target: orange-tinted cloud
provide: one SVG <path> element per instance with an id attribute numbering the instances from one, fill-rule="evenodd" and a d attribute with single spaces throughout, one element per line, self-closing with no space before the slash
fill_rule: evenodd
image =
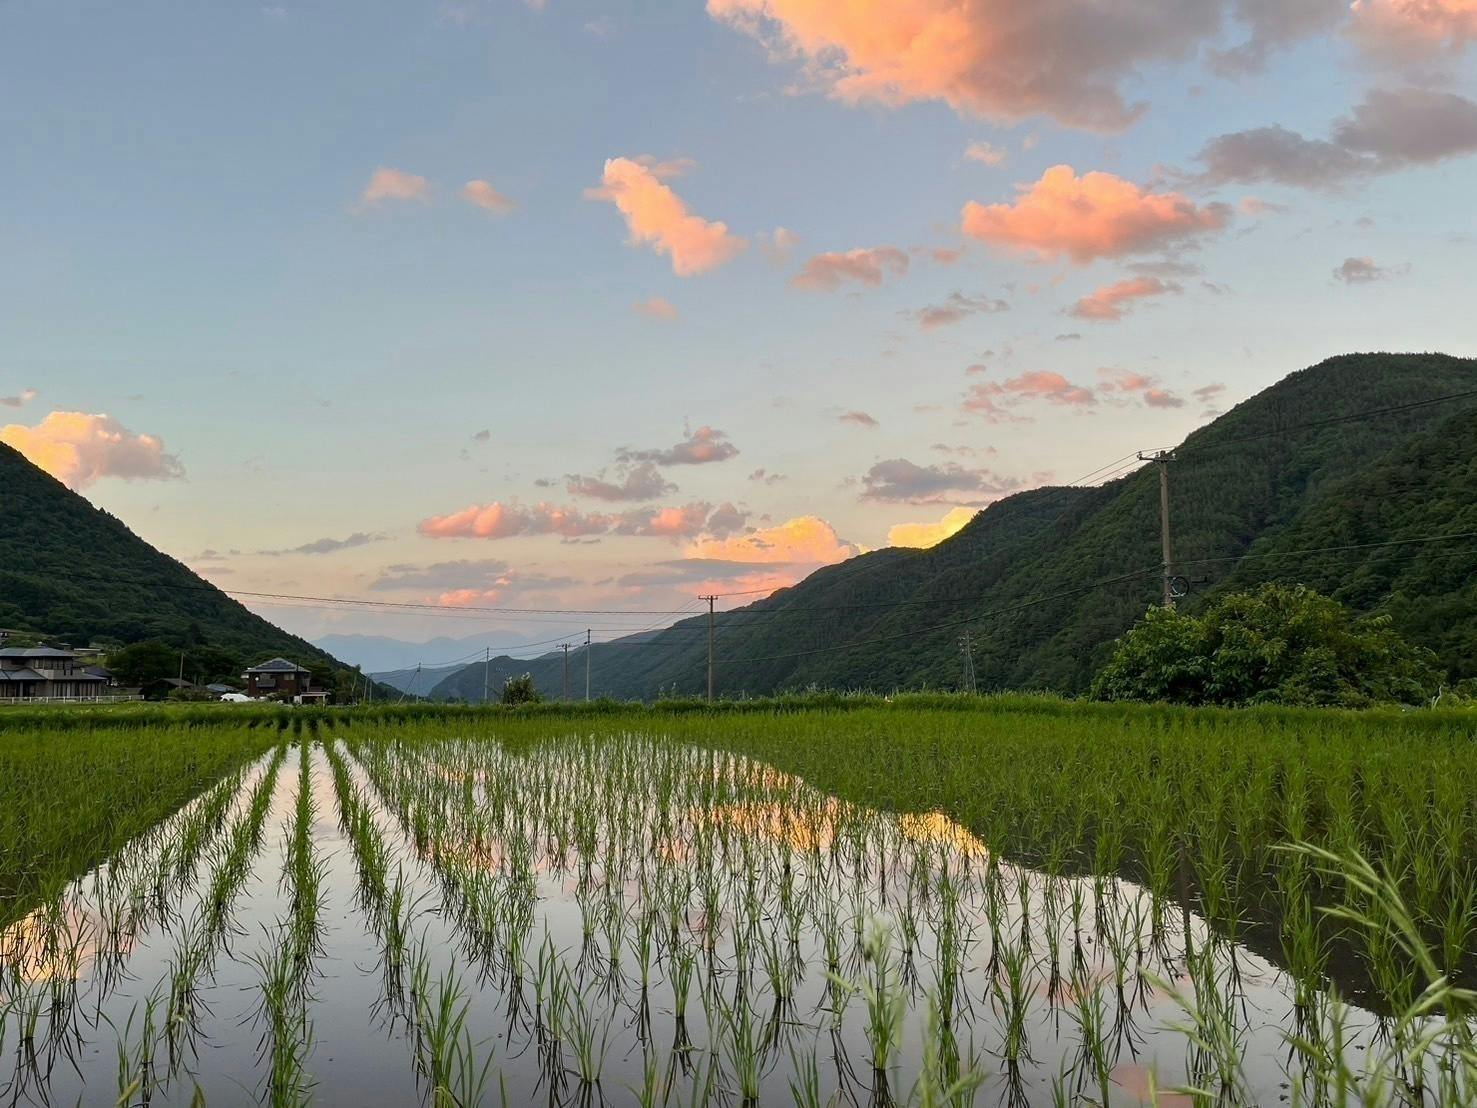
<path id="1" fill-rule="evenodd" d="M 388 167 L 381 167 L 375 170 L 361 195 L 361 207 L 371 207 L 386 201 L 428 201 L 430 194 L 430 182 L 424 177 Z"/>
<path id="2" fill-rule="evenodd" d="M 678 310 L 671 302 L 660 296 L 652 296 L 634 305 L 634 310 L 639 314 L 649 318 L 664 321 L 672 321 L 678 317 Z"/>
<path id="3" fill-rule="evenodd" d="M 816 516 L 803 516 L 791 519 L 781 524 L 722 539 L 710 538 L 694 542 L 684 552 L 686 558 L 748 563 L 792 563 L 812 565 L 829 564 L 844 560 L 861 552 L 858 546 L 840 539 L 832 525 Z"/>
<path id="4" fill-rule="evenodd" d="M 825 0 L 708 0 L 711 16 L 766 42 L 773 54 L 801 59 L 810 77 L 844 102 L 874 101 L 896 105 L 922 100 L 941 100 L 962 113 L 1013 122 L 1042 112 L 1069 126 L 1119 131 L 1139 116 L 1146 105 L 1126 103 L 1118 84 L 1144 63 L 1184 57 L 1219 29 L 1221 0 L 1144 0 L 1131 4 L 1108 4 L 1095 0 Z"/>
<path id="5" fill-rule="evenodd" d="M 748 245 L 744 238 L 730 234 L 722 221 L 708 221 L 688 212 L 686 205 L 662 179 L 676 175 L 682 167 L 677 163 L 655 163 L 645 160 L 618 157 L 605 162 L 601 186 L 586 192 L 588 198 L 611 201 L 625 218 L 633 245 L 649 245 L 656 253 L 670 257 L 673 269 L 678 276 L 691 276 L 710 271 L 731 260 Z"/>
<path id="6" fill-rule="evenodd" d="M 926 523 L 903 523 L 891 526 L 887 536 L 887 545 L 897 547 L 930 548 L 961 531 L 977 514 L 974 508 L 957 507 L 952 509 L 936 522 Z"/>
<path id="7" fill-rule="evenodd" d="M 461 190 L 461 196 L 468 202 L 493 214 L 502 215 L 509 213 L 516 207 L 516 203 L 485 180 L 475 179 L 466 183 Z"/>
<path id="8" fill-rule="evenodd" d="M 962 210 L 962 232 L 1001 248 L 1022 252 L 1043 261 L 1065 257 L 1079 264 L 1159 249 L 1196 236 L 1217 232 L 1229 222 L 1232 210 L 1223 203 L 1198 204 L 1175 192 L 1153 192 L 1106 172 L 1094 171 L 1078 176 L 1069 165 L 1050 167 L 1036 183 L 1020 186 L 1016 202 L 985 205 L 971 201 Z"/>
<path id="9" fill-rule="evenodd" d="M 1420 61 L 1445 53 L 1456 53 L 1477 40 L 1477 0 L 1355 0 L 1351 7 L 1354 17 L 1351 33 L 1367 52 L 1398 61 Z"/>
<path id="10" fill-rule="evenodd" d="M 833 291 L 845 282 L 851 281 L 872 287 L 879 287 L 886 276 L 899 276 L 907 272 L 909 263 L 908 254 L 895 247 L 859 248 L 848 251 L 823 253 L 811 257 L 799 273 L 790 282 L 797 288 Z"/>
<path id="11" fill-rule="evenodd" d="M 185 476 L 180 460 L 165 451 L 163 441 L 156 436 L 131 432 L 108 414 L 70 411 L 52 411 L 34 427 L 14 423 L 0 428 L 0 440 L 72 489 L 84 489 L 103 477 L 118 477 L 128 480 L 171 480 Z"/>
<path id="12" fill-rule="evenodd" d="M 1070 315 L 1096 322 L 1110 322 L 1120 320 L 1132 307 L 1133 301 L 1182 291 L 1179 286 L 1156 277 L 1141 276 L 1121 280 L 1101 287 L 1076 302 L 1069 310 Z"/>

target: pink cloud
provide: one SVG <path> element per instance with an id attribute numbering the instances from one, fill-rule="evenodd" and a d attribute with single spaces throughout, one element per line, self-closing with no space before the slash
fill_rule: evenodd
<path id="1" fill-rule="evenodd" d="M 799 58 L 812 80 L 846 103 L 873 101 L 895 106 L 921 100 L 941 100 L 961 113 L 1014 122 L 1041 112 L 1069 126 L 1119 131 L 1140 115 L 1146 105 L 1126 103 L 1117 86 L 1145 63 L 1185 57 L 1220 28 L 1221 4 L 1169 0 L 1142 0 L 1133 4 L 1107 4 L 1092 0 L 854 0 L 708 0 L 709 15 L 767 43 L 773 55 Z"/>
<path id="2" fill-rule="evenodd" d="M 870 429 L 879 426 L 879 422 L 865 411 L 853 410 L 844 413 L 838 417 L 839 421 L 853 424 Z"/>
<path id="3" fill-rule="evenodd" d="M 1122 397 L 1136 396 L 1145 406 L 1159 408 L 1180 408 L 1186 402 L 1175 393 L 1159 385 L 1156 378 L 1140 373 L 1106 368 L 1098 371 L 1105 379 L 1099 386 L 1099 392 L 1110 395 L 1117 394 Z"/>
<path id="4" fill-rule="evenodd" d="M 674 274 L 686 277 L 708 272 L 735 258 L 747 245 L 746 239 L 731 234 L 722 221 L 708 221 L 690 213 L 681 198 L 662 180 L 679 174 L 685 163 L 657 162 L 619 157 L 605 162 L 601 186 L 586 192 L 587 198 L 611 201 L 625 219 L 633 245 L 649 245 L 656 253 L 670 257 Z"/>
<path id="5" fill-rule="evenodd" d="M 1477 40 L 1477 0 L 1355 0 L 1351 7 L 1354 18 L 1350 33 L 1365 51 L 1396 61 L 1421 61 L 1445 53 L 1455 54 Z"/>
<path id="6" fill-rule="evenodd" d="M 422 535 L 433 538 L 469 538 L 500 539 L 525 534 L 557 534 L 570 538 L 607 532 L 611 525 L 611 517 L 598 514 L 584 514 L 572 507 L 559 507 L 543 502 L 528 508 L 515 502 L 506 503 L 495 501 L 486 505 L 473 505 L 449 515 L 428 517 L 419 524 L 418 530 Z"/>
<path id="7" fill-rule="evenodd" d="M 1179 286 L 1156 277 L 1142 276 L 1120 280 L 1099 288 L 1087 296 L 1081 298 L 1068 310 L 1071 315 L 1096 322 L 1107 322 L 1118 321 L 1130 310 L 1134 301 L 1182 291 Z"/>
<path id="8" fill-rule="evenodd" d="M 585 513 L 573 507 L 561 507 L 542 502 L 531 507 L 512 502 L 494 502 L 487 505 L 473 505 L 449 515 L 428 517 L 419 524 L 419 533 L 429 538 L 476 538 L 494 540 L 518 536 L 555 534 L 567 539 L 598 535 L 642 536 L 675 539 L 701 535 L 722 536 L 742 527 L 747 517 L 730 503 L 715 506 L 702 501 L 676 507 L 639 508 L 617 513 Z"/>
<path id="9" fill-rule="evenodd" d="M 972 142 L 966 147 L 965 154 L 966 159 L 992 167 L 997 167 L 1003 164 L 1008 158 L 1008 152 L 987 142 L 981 141 Z"/>
<path id="10" fill-rule="evenodd" d="M 368 208 L 387 201 L 403 202 L 412 201 L 428 201 L 430 194 L 430 182 L 424 177 L 388 167 L 381 167 L 376 169 L 361 194 L 361 206 Z"/>
<path id="11" fill-rule="evenodd" d="M 1077 264 L 1159 249 L 1196 236 L 1216 232 L 1228 224 L 1232 210 L 1222 203 L 1199 204 L 1176 192 L 1155 193 L 1107 172 L 1091 171 L 1079 177 L 1069 165 L 1050 167 L 1037 182 L 1019 187 L 1016 202 L 985 205 L 971 201 L 963 208 L 961 229 L 967 235 L 1002 248 L 1022 252 L 1043 261 L 1066 257 Z"/>
<path id="12" fill-rule="evenodd" d="M 516 208 L 516 203 L 484 180 L 474 179 L 466 183 L 461 190 L 461 196 L 468 202 L 493 214 L 502 215 L 509 213 Z"/>
<path id="13" fill-rule="evenodd" d="M 847 280 L 871 287 L 879 287 L 886 276 L 899 276 L 907 272 L 909 261 L 907 253 L 895 247 L 859 248 L 844 252 L 829 252 L 812 256 L 790 283 L 797 288 L 833 291 Z"/>
<path id="14" fill-rule="evenodd" d="M 73 490 L 84 489 L 103 477 L 117 477 L 127 480 L 170 480 L 184 477 L 183 467 L 176 457 L 166 452 L 162 438 L 131 432 L 108 414 L 53 410 L 35 426 L 12 424 L 0 428 L 0 440 Z"/>
<path id="15" fill-rule="evenodd" d="M 634 305 L 634 310 L 639 314 L 649 318 L 664 321 L 672 321 L 678 317 L 678 310 L 671 302 L 660 296 L 652 296 Z"/>

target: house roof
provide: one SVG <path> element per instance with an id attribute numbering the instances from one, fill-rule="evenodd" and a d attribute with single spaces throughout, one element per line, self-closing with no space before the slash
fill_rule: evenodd
<path id="1" fill-rule="evenodd" d="M 13 647 L 11 648 L 0 648 L 0 657 L 9 658 L 32 658 L 36 659 L 49 658 L 74 658 L 75 654 L 71 651 L 44 647 L 33 647 L 27 648 Z"/>
<path id="2" fill-rule="evenodd" d="M 0 669 L 0 682 L 43 681 L 47 679 L 35 670 L 27 668 L 18 668 L 14 669 Z"/>
<path id="3" fill-rule="evenodd" d="M 234 686 L 222 683 L 210 683 L 204 687 L 209 691 L 217 693 L 239 692 L 240 690 Z"/>
<path id="4" fill-rule="evenodd" d="M 247 669 L 246 673 L 311 673 L 308 669 L 280 657 L 276 657 Z"/>
<path id="5" fill-rule="evenodd" d="M 88 675 L 98 677 L 104 679 L 110 679 L 113 675 L 112 671 L 102 666 L 92 665 L 87 667 L 82 671 Z"/>

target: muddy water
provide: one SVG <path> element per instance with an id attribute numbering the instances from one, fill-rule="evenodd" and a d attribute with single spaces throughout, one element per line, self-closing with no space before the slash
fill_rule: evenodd
<path id="1" fill-rule="evenodd" d="M 907 1103 L 954 1082 L 960 1103 L 1147 1102 L 1190 1104 L 1189 1096 L 1161 1091 L 1188 1083 L 1223 1092 L 1229 1102 L 1278 1104 L 1301 1071 L 1285 1037 L 1295 1029 L 1292 983 L 1272 964 L 1217 937 L 1202 921 L 1122 880 L 1053 878 L 1003 863 L 977 837 L 939 813 L 884 814 L 849 805 L 762 765 L 641 736 L 570 739 L 511 751 L 492 741 L 313 745 L 248 769 L 213 825 L 204 826 L 208 793 L 1 937 L 0 1097 L 7 1103 L 155 1104 L 293 1102 L 344 1105 L 424 1103 L 438 1079 L 447 1103 L 743 1103 Z M 310 792 L 309 852 L 318 873 L 316 932 L 305 944 L 290 929 L 300 905 L 292 867 L 303 755 Z M 291 1008 L 302 1032 L 289 1079 L 263 992 L 273 952 L 297 950 Z M 1221 1016 L 1239 1064 L 1231 1075 L 1185 1034 L 1190 1010 Z M 1354 1010 L 1348 1030 L 1351 1056 L 1364 1051 L 1379 1021 Z M 374 841 L 385 851 L 378 888 L 363 859 Z M 197 967 L 182 1001 L 179 977 L 195 949 Z M 461 1029 L 452 1047 L 434 1045 L 450 1022 Z M 403 883 L 398 907 L 383 906 L 396 879 Z M 250 801 L 267 800 L 257 824 Z"/>

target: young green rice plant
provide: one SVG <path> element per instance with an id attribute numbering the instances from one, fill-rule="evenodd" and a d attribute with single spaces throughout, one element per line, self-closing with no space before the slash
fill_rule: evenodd
<path id="1" fill-rule="evenodd" d="M 1034 966 L 1024 943 L 1006 943 L 998 952 L 998 959 L 991 983 L 991 994 L 995 1013 L 1001 1024 L 1001 1056 L 1008 1069 L 1016 1071 L 1022 1062 L 1032 1062 L 1028 1039 L 1029 1011 L 1035 991 L 1032 984 Z"/>
<path id="2" fill-rule="evenodd" d="M 416 1048 L 419 1068 L 429 1087 L 429 1099 L 434 1108 L 472 1108 L 483 1103 L 490 1089 L 493 1055 L 489 1050 L 479 1065 L 477 1047 L 466 1024 L 470 1002 L 460 981 L 452 970 L 438 976 L 433 990 L 423 987 L 416 992 Z M 418 980 L 426 981 L 423 973 Z"/>
<path id="3" fill-rule="evenodd" d="M 269 950 L 254 958 L 260 975 L 260 993 L 259 1020 L 264 1024 L 260 1048 L 268 1062 L 263 1099 L 276 1108 L 293 1108 L 310 1102 L 313 1083 L 306 1070 L 306 1062 L 312 1048 L 313 1033 L 293 962 L 292 952 L 283 944 L 273 941 L 269 932 Z"/>
<path id="4" fill-rule="evenodd" d="M 605 1017 L 597 1001 L 571 983 L 563 995 L 564 1007 L 560 1022 L 562 1034 L 574 1060 L 574 1072 L 580 1083 L 587 1087 L 598 1085 L 603 1072 L 611 1030 L 611 1021 Z"/>
<path id="5" fill-rule="evenodd" d="M 746 1105 L 758 1105 L 760 1096 L 762 1071 L 763 1033 L 746 996 L 736 996 L 731 1004 L 720 1003 L 718 1013 L 723 1031 L 723 1043 L 726 1071 L 736 1085 L 735 1092 L 740 1103 Z"/>

